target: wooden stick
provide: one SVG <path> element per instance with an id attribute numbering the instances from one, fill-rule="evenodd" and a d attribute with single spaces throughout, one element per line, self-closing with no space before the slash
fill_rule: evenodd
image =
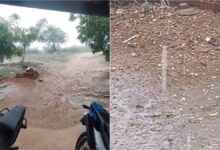
<path id="1" fill-rule="evenodd" d="M 126 43 L 131 40 L 137 37 L 138 35 L 137 34 L 124 41 L 122 42 L 125 43 Z"/>

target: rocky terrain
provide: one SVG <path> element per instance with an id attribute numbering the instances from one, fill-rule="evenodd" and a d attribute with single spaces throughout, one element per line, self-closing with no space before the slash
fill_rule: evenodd
<path id="1" fill-rule="evenodd" d="M 111 78 L 111 139 L 112 149 L 157 149 L 168 149 L 184 149 L 203 150 L 212 149 L 216 150 L 220 148 L 219 136 L 220 130 L 218 127 L 220 123 L 219 115 L 220 101 L 219 96 L 220 70 L 220 30 L 219 26 L 220 14 L 205 10 L 200 10 L 196 8 L 186 7 L 165 7 L 157 4 L 130 3 L 126 5 L 121 5 L 113 4 L 111 10 L 111 51 L 112 49 L 111 62 L 112 69 Z M 163 75 L 163 67 L 166 71 L 166 89 L 162 91 Z M 166 49 L 166 64 L 164 64 L 163 51 L 164 46 Z"/>

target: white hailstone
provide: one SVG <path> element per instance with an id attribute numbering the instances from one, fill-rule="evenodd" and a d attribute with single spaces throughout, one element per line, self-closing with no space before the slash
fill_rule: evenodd
<path id="1" fill-rule="evenodd" d="M 184 101 L 187 99 L 184 97 L 182 97 L 181 100 Z"/>
<path id="2" fill-rule="evenodd" d="M 205 41 L 206 40 L 208 42 L 210 42 L 211 38 L 212 37 L 206 37 Z"/>
<path id="3" fill-rule="evenodd" d="M 213 79 L 214 79 L 217 77 L 215 76 L 210 77 Z"/>
<path id="4" fill-rule="evenodd" d="M 135 57 L 136 55 L 136 53 L 131 53 L 131 56 Z"/>

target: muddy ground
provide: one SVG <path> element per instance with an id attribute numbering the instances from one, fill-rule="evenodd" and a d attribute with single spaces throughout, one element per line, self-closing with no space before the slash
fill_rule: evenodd
<path id="1" fill-rule="evenodd" d="M 219 45 L 214 45 L 207 42 L 206 38 L 210 36 L 219 42 L 220 31 L 219 24 L 220 14 L 214 14 L 212 11 L 200 10 L 193 8 L 185 14 L 178 8 L 165 8 L 158 5 L 148 5 L 137 3 L 130 4 L 126 5 L 112 5 L 111 12 L 111 98 L 111 149 L 137 150 L 216 150 L 220 149 L 220 111 L 220 71 L 219 73 L 220 60 Z M 167 72 L 166 89 L 162 89 L 162 83 L 163 79 L 162 72 L 162 47 L 167 46 L 167 63 L 166 67 Z"/>
<path id="2" fill-rule="evenodd" d="M 41 82 L 37 80 L 27 79 L 18 79 L 12 78 L 3 80 L 0 85 L 5 88 L 0 88 L 0 108 L 8 107 L 10 108 L 16 105 L 22 105 L 26 107 L 26 117 L 28 121 L 28 129 L 22 130 L 15 145 L 20 147 L 20 150 L 54 150 L 58 149 L 67 150 L 71 150 L 75 145 L 76 140 L 79 135 L 84 129 L 79 122 L 85 110 L 81 108 L 81 104 L 90 104 L 91 100 L 96 100 L 108 108 L 109 106 L 109 99 L 104 97 L 109 94 L 108 64 L 100 54 L 94 55 L 90 52 L 74 53 L 63 56 L 62 52 L 56 54 L 56 57 L 52 55 L 42 55 L 35 57 L 35 54 L 27 55 L 26 60 L 40 65 L 39 69 Z"/>

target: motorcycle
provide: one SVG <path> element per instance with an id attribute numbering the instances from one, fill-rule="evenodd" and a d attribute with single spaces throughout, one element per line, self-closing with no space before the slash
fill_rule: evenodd
<path id="1" fill-rule="evenodd" d="M 93 102 L 92 102 L 90 106 L 85 105 L 81 105 L 90 112 L 86 112 L 83 116 L 81 120 L 82 124 L 86 127 L 86 131 L 82 133 L 81 134 L 78 139 L 75 148 L 75 150 L 109 150 L 109 118 L 109 114 L 106 109 L 103 108 L 99 103 Z M 25 115 L 26 108 L 22 106 L 16 106 L 11 109 L 5 108 L 4 109 L 0 111 L 0 150 L 11 150 L 18 149 L 18 147 L 11 147 L 15 142 L 21 129 L 24 128 L 23 129 L 27 128 L 27 119 L 24 117 Z"/>
<path id="2" fill-rule="evenodd" d="M 25 114 L 25 107 L 21 106 L 16 106 L 10 110 L 8 108 L 4 108 L 4 109 L 0 111 L 0 149 L 3 150 L 9 150 L 16 140 L 21 128 L 27 128 L 27 120 L 28 119 L 24 118 Z M 16 149 L 18 149 L 17 147 Z"/>
<path id="3" fill-rule="evenodd" d="M 81 121 L 82 125 L 83 125 L 86 127 L 86 131 L 82 133 L 81 134 L 78 138 L 77 142 L 76 143 L 75 150 L 109 150 L 109 142 L 110 144 L 109 137 L 109 123 L 110 121 L 108 112 L 103 106 L 96 102 L 93 102 L 89 105 L 91 106 L 83 105 L 82 106 L 83 108 L 88 110 L 89 111 L 85 113 L 80 121 Z"/>

